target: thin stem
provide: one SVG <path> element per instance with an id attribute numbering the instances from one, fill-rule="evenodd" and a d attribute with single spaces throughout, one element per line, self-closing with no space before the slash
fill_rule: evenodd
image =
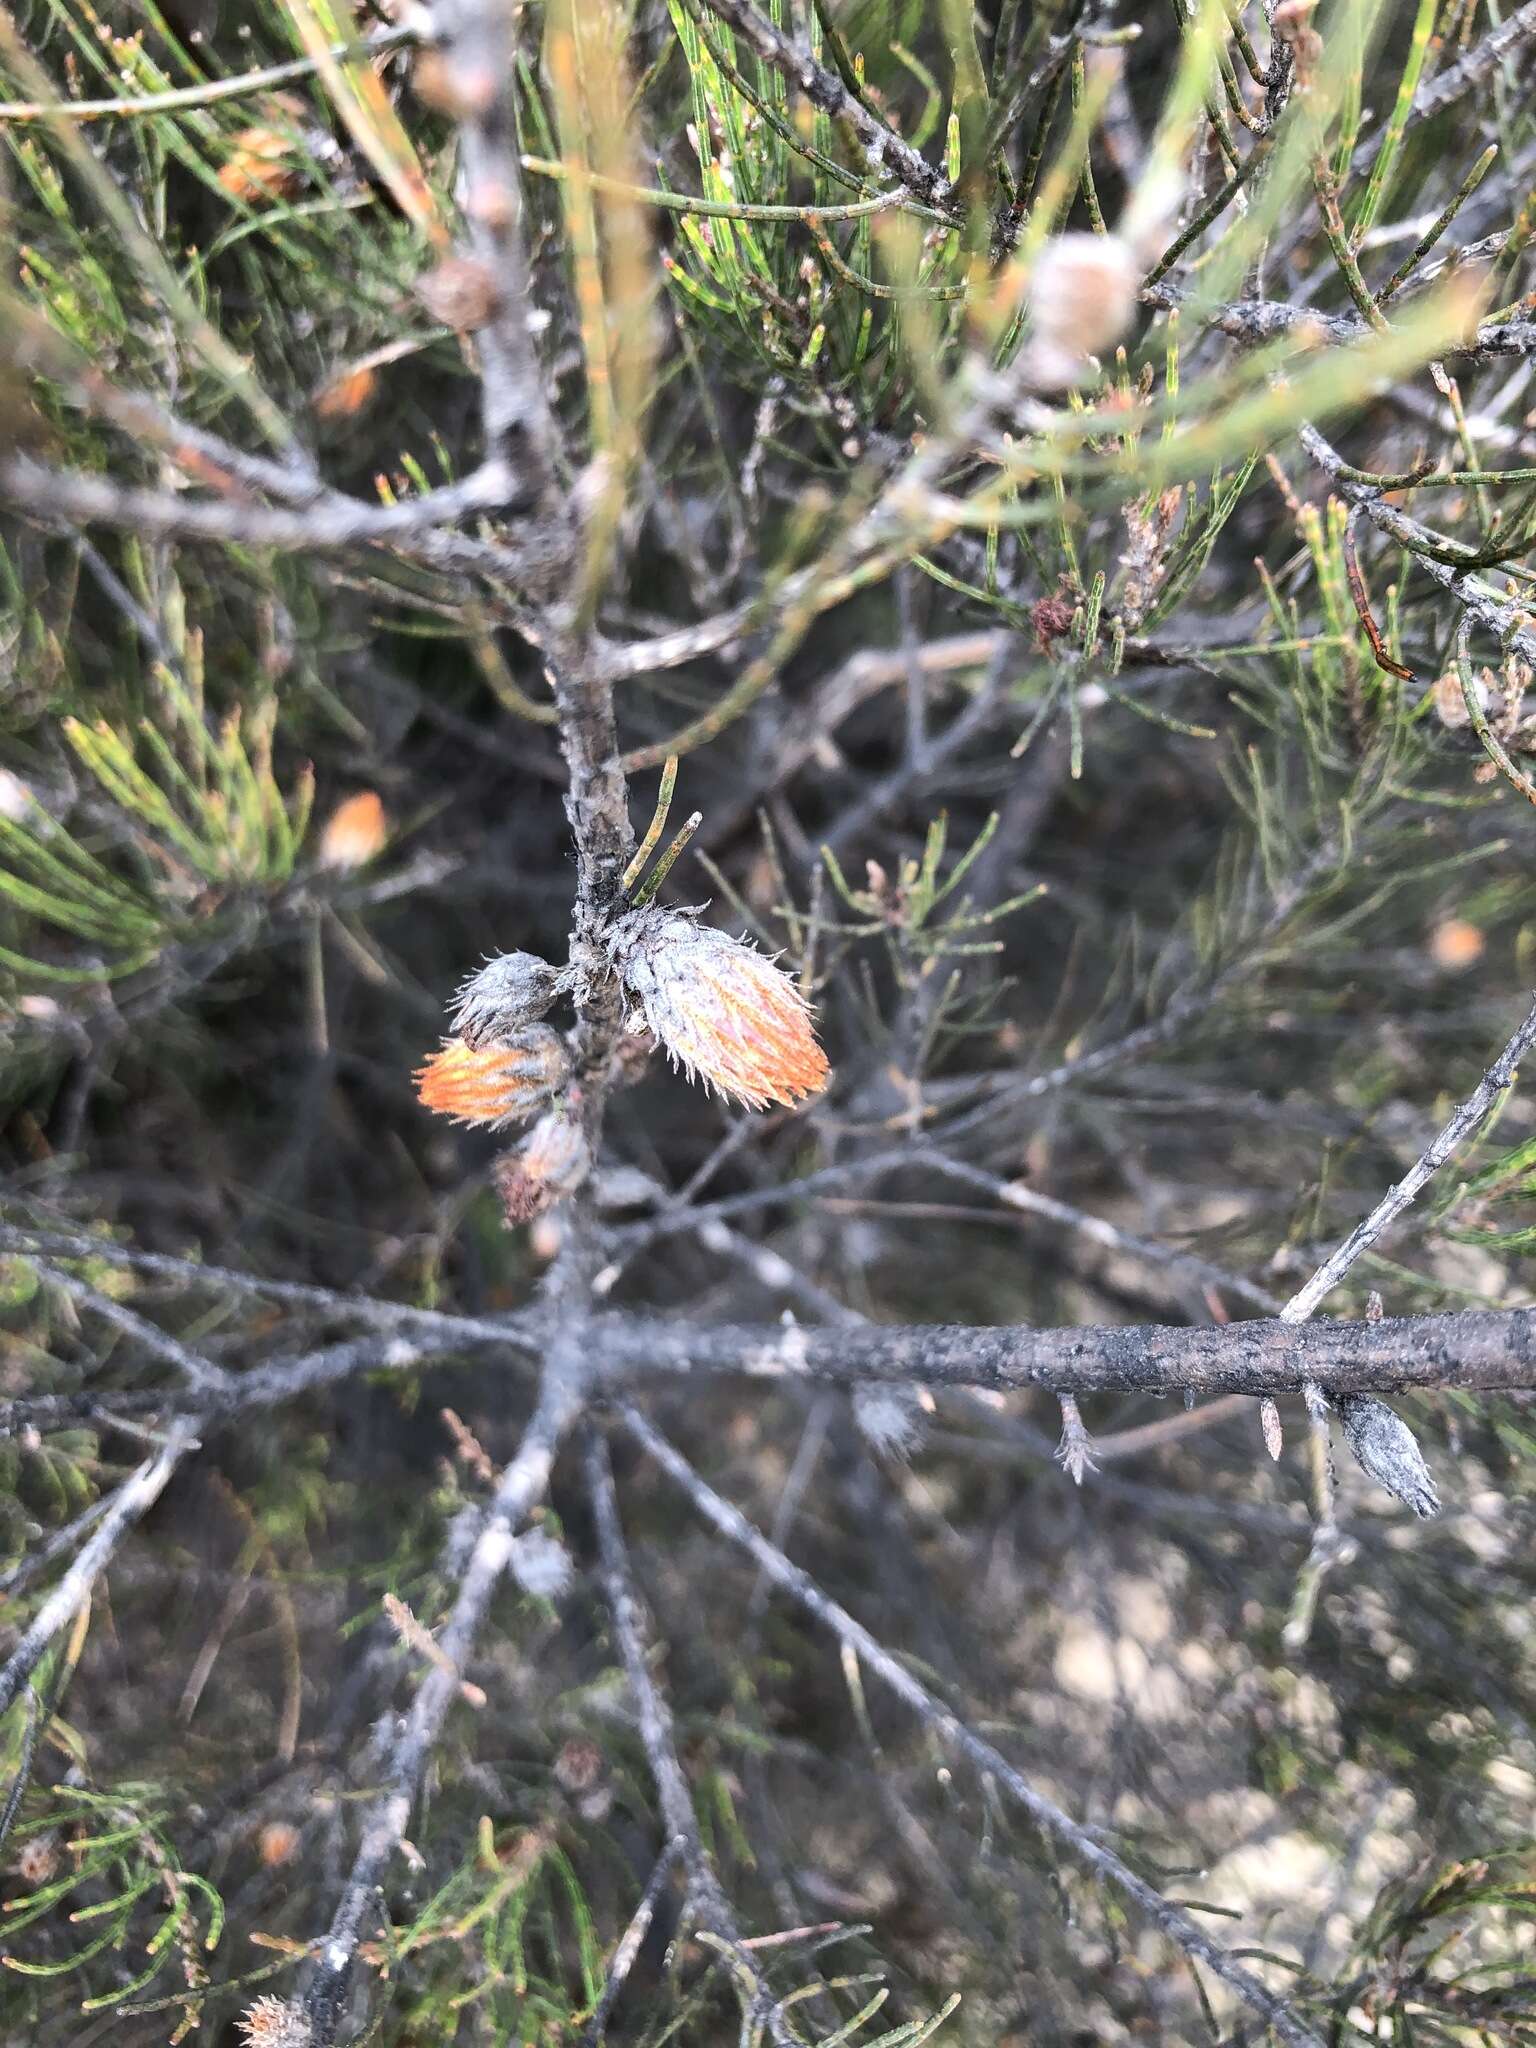
<path id="1" fill-rule="evenodd" d="M 1182 1909 L 1163 1897 L 1095 1834 L 1088 1831 L 1037 1789 L 1003 1755 L 934 1696 L 898 1659 L 700 1477 L 665 1438 L 632 1406 L 619 1409 L 620 1420 L 633 1438 L 685 1493 L 701 1516 L 722 1535 L 752 1557 L 765 1577 L 833 1635 L 914 1712 L 926 1729 L 964 1757 L 988 1780 L 1001 1787 L 1040 1829 L 1132 1900 L 1167 1937 L 1220 1978 L 1292 2048 L 1322 2048 L 1317 2036 L 1227 1951 L 1209 1938 Z"/>
<path id="2" fill-rule="evenodd" d="M 414 28 L 394 27 L 360 41 L 337 43 L 327 52 L 326 58 L 306 57 L 270 65 L 225 78 L 153 94 L 102 99 L 0 102 L 0 122 L 85 121 L 108 117 L 157 116 L 188 107 L 199 107 L 265 90 L 312 75 L 324 61 L 365 64 L 416 39 Z"/>
<path id="3" fill-rule="evenodd" d="M 140 1465 L 116 1491 L 106 1512 L 56 1587 L 47 1596 L 0 1672 L 0 1716 L 8 1710 L 48 1647 L 89 1598 L 95 1582 L 133 1526 L 159 1496 L 184 1455 L 194 1446 L 198 1424 L 194 1416 L 175 1421 L 160 1451 Z"/>
<path id="4" fill-rule="evenodd" d="M 685 1911 L 696 1927 L 726 1951 L 738 1978 L 750 2019 L 787 2048 L 795 2048 L 795 2038 L 744 1947 L 739 1927 L 700 1831 L 690 1787 L 679 1760 L 671 1707 L 652 1675 L 645 1615 L 629 1563 L 606 1444 L 598 1431 L 589 1428 L 585 1440 L 584 1472 L 597 1538 L 601 1575 L 614 1635 L 637 1714 L 641 1738 L 668 1833 L 679 1848 L 686 1879 Z"/>
<path id="5" fill-rule="evenodd" d="M 1534 999 L 1531 1008 L 1465 1101 L 1460 1103 L 1407 1174 L 1389 1190 L 1370 1213 L 1280 1310 L 1280 1320 L 1293 1323 L 1305 1320 L 1403 1211 L 1407 1209 L 1434 1174 L 1454 1157 L 1460 1146 L 1480 1128 L 1516 1079 L 1520 1061 L 1536 1040 L 1536 1003 Z"/>
<path id="6" fill-rule="evenodd" d="M 675 864 L 703 822 L 703 812 L 695 811 L 685 821 L 650 875 L 635 893 L 634 901 L 637 907 L 642 907 L 654 899 Z"/>
<path id="7" fill-rule="evenodd" d="M 663 765 L 656 804 L 651 821 L 636 854 L 624 871 L 620 886 L 620 893 L 627 896 L 643 870 L 663 832 L 670 807 L 679 765 L 679 757 L 675 754 L 669 756 Z"/>
<path id="8" fill-rule="evenodd" d="M 431 1665 L 386 1752 L 382 1774 L 384 1787 L 368 1812 L 356 1857 L 303 2001 L 309 2048 L 329 2048 L 341 2025 L 365 1922 L 403 1838 L 428 1765 L 449 1710 L 455 1701 L 497 1585 L 511 1560 L 516 1530 L 545 1494 L 557 1450 L 580 1413 L 586 1384 L 578 1352 L 564 1346 L 552 1354 L 536 1406 L 517 1451 L 502 1475 L 464 1566 L 450 1615 L 436 1639 L 443 1658 Z"/>

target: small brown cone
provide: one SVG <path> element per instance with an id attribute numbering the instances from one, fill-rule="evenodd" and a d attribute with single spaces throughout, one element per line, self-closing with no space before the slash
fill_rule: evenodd
<path id="1" fill-rule="evenodd" d="M 585 1181 L 591 1166 L 591 1152 L 579 1121 L 562 1107 L 547 1110 L 531 1128 L 518 1147 L 498 1161 L 493 1173 L 509 1225 L 527 1224 L 570 1195 Z"/>
<path id="2" fill-rule="evenodd" d="M 487 264 L 475 258 L 452 256 L 418 278 L 414 287 L 417 297 L 435 321 L 458 332 L 469 332 L 487 325 L 500 305 L 500 289 L 494 273 Z"/>

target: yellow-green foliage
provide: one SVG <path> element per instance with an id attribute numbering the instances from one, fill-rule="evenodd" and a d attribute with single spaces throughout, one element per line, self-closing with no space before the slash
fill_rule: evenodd
<path id="1" fill-rule="evenodd" d="M 314 779 L 307 766 L 298 770 L 285 796 L 271 763 L 277 700 L 269 698 L 252 713 L 230 712 L 211 732 L 194 689 L 159 669 L 160 717 L 143 717 L 132 731 L 66 717 L 61 733 L 110 808 L 87 802 L 79 831 L 66 830 L 29 796 L 17 818 L 0 817 L 0 892 L 18 913 L 82 943 L 69 961 L 0 946 L 0 962 L 21 980 L 78 981 L 119 977 L 149 964 L 167 943 L 201 932 L 246 891 L 272 891 L 294 873 L 309 814 Z"/>

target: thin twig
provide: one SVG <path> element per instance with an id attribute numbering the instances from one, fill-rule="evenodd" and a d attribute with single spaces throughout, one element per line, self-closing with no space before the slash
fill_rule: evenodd
<path id="1" fill-rule="evenodd" d="M 106 1512 L 58 1584 L 53 1588 L 29 1624 L 0 1672 L 0 1715 L 11 1706 L 47 1648 L 89 1598 L 94 1583 L 134 1524 L 160 1495 L 176 1467 L 196 1441 L 197 1419 L 189 1417 L 174 1422 L 160 1451 L 140 1465 L 116 1491 Z"/>
<path id="2" fill-rule="evenodd" d="M 366 1918 L 403 1838 L 424 1775 L 450 1707 L 460 1696 L 461 1682 L 497 1586 L 512 1557 L 516 1530 L 544 1495 L 557 1450 L 579 1414 L 585 1391 L 580 1361 L 563 1348 L 552 1354 L 536 1407 L 517 1450 L 504 1471 L 464 1567 L 450 1614 L 437 1638 L 443 1661 L 430 1667 L 384 1759 L 381 1790 L 365 1820 L 358 1851 L 303 2000 L 311 2048 L 329 2048 L 340 2026 Z"/>
<path id="3" fill-rule="evenodd" d="M 607 2025 L 645 1940 L 662 1893 L 682 1852 L 681 1839 L 674 1838 L 663 1846 L 632 1916 L 611 1955 L 603 1988 L 583 2036 L 581 2048 L 599 2048 L 605 2038 Z"/>
<path id="4" fill-rule="evenodd" d="M 154 116 L 263 91 L 312 75 L 323 61 L 317 57 L 304 57 L 262 67 L 225 78 L 151 94 L 92 100 L 0 102 L 0 122 L 83 121 L 115 116 Z M 328 52 L 328 60 L 339 63 L 368 63 L 415 39 L 413 28 L 396 26 L 359 41 L 335 44 Z"/>
<path id="5" fill-rule="evenodd" d="M 1536 1003 L 1531 1008 L 1472 1092 L 1460 1103 L 1410 1169 L 1280 1310 L 1280 1318 L 1287 1322 L 1304 1321 L 1402 1212 L 1409 1207 L 1434 1174 L 1454 1157 L 1461 1144 L 1478 1130 L 1513 1083 L 1521 1060 L 1536 1041 Z"/>
<path id="6" fill-rule="evenodd" d="M 895 178 L 925 204 L 949 212 L 954 206 L 945 175 L 871 113 L 837 76 L 745 0 L 706 0 L 709 10 L 741 36 L 761 62 L 778 72 L 814 106 L 844 126 L 853 135 L 871 171 Z"/>
<path id="7" fill-rule="evenodd" d="M 651 1673 L 644 1613 L 629 1564 L 606 1444 L 598 1430 L 588 1430 L 584 1450 L 584 1473 L 595 1526 L 602 1580 L 616 1643 L 636 1710 L 640 1735 L 668 1834 L 679 1847 L 686 1883 L 685 1911 L 695 1924 L 729 1952 L 739 1973 L 752 2020 L 789 2048 L 794 2040 L 770 1993 L 748 1961 L 736 1919 L 699 1830 L 692 1794 L 678 1758 L 671 1708 Z"/>
<path id="8" fill-rule="evenodd" d="M 1129 1897 L 1171 1941 L 1218 1976 L 1292 2048 L 1320 2048 L 1319 2038 L 1220 1945 L 1211 1940 L 1183 1910 L 1163 1897 L 1115 1852 L 1039 1791 L 996 1749 L 942 1703 L 884 1646 L 707 1484 L 637 1410 L 625 1404 L 618 1412 L 626 1430 L 685 1493 L 706 1521 L 755 1560 L 763 1574 L 856 1655 L 941 1740 L 964 1756 L 977 1770 L 1008 1793 L 1044 1833 L 1067 1848 L 1097 1874 Z"/>

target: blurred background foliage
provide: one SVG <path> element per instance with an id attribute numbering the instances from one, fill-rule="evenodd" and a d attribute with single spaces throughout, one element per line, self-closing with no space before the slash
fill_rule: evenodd
<path id="1" fill-rule="evenodd" d="M 778 0 L 764 8 L 976 199 L 958 219 L 888 195 L 834 126 L 695 0 L 641 0 L 618 16 L 631 74 L 614 176 L 645 188 L 630 398 L 604 418 L 581 276 L 558 13 L 523 10 L 517 85 L 538 343 L 577 489 L 584 451 L 615 448 L 629 468 L 596 620 L 619 648 L 739 610 L 735 627 L 618 685 L 641 825 L 666 752 L 704 826 L 668 888 L 785 951 L 815 985 L 837 1084 L 809 1116 L 745 1119 L 654 1068 L 614 1102 L 599 1198 L 613 1231 L 614 1301 L 746 1318 L 825 1307 L 920 1322 L 1211 1320 L 1249 1307 L 1191 1260 L 1281 1294 L 1402 1170 L 1501 1041 L 1536 960 L 1530 806 L 1474 729 L 1452 666 L 1456 608 L 1408 552 L 1360 528 L 1375 625 L 1412 684 L 1381 668 L 1352 592 L 1345 496 L 1294 439 L 1309 417 L 1369 476 L 1442 475 L 1393 499 L 1498 563 L 1488 587 L 1521 602 L 1536 481 L 1529 356 L 1455 362 L 1457 250 L 1484 244 L 1482 317 L 1530 309 L 1536 126 L 1523 56 L 1429 120 L 1407 109 L 1508 13 L 1475 0 L 1337 0 L 1316 17 L 1325 57 L 1271 135 L 1251 64 L 1263 9 Z M 72 525 L 43 503 L 6 517 L 0 559 L 0 1122 L 6 1199 L 206 1262 L 478 1313 L 527 1301 L 559 1227 L 502 1228 L 484 1140 L 431 1125 L 409 1084 L 454 985 L 489 951 L 564 953 L 572 874 L 543 660 L 485 579 L 383 547 L 321 554 Z M 830 1590 L 999 1735 L 1041 1784 L 1283 1979 L 1327 2041 L 1514 2043 L 1536 2038 L 1532 1422 L 1523 1399 L 1411 1403 L 1448 1507 L 1423 1529 L 1342 1469 L 1346 1543 L 1327 1578 L 1307 1583 L 1309 1470 L 1299 1407 L 1273 1466 L 1242 1403 L 1197 1428 L 1137 1397 L 1095 1405 L 1103 1468 L 1078 1491 L 1054 1463 L 1046 1402 L 943 1399 L 908 1460 L 871 1441 L 837 1396 L 758 1385 L 667 1396 L 672 1423 L 720 1488 L 787 1532 Z M 330 1908 L 381 1724 L 418 1666 L 381 1600 L 440 1619 L 445 1533 L 486 1488 L 480 1460 L 507 1455 L 527 1389 L 469 1364 L 351 1381 L 210 1436 L 0 1732 L 0 1786 L 31 1762 L 0 1876 L 0 2014 L 18 2042 L 229 2040 L 252 2000 L 283 1995 Z M 30 1 L 0 27 L 10 347 L 0 378 L 6 438 L 54 461 L 165 489 L 182 473 L 92 379 L 386 506 L 465 476 L 480 448 L 475 348 L 449 255 L 462 201 L 454 134 L 408 20 L 321 0 Z M 821 1987 L 795 2014 L 810 2040 L 1013 2044 L 1248 2039 L 1182 1959 L 945 1762 L 636 1469 L 620 1473 L 701 1821 L 745 1925 L 810 1930 L 770 1965 Z M 592 1587 L 547 1597 L 508 1587 L 367 1958 L 386 2042 L 578 2042 L 657 1852 L 653 1800 Z M 1147 303 L 1102 370 L 1119 433 L 1077 392 L 943 471 L 967 518 L 915 511 L 876 562 L 842 553 L 880 488 L 1028 347 L 1021 268 L 1051 230 L 1112 227 L 1177 156 L 1185 103 L 1199 114 L 1194 162 L 1158 224 L 1182 307 Z M 1399 1311 L 1529 1300 L 1536 1115 L 1518 1090 L 1473 1155 L 1355 1276 Z M 0 1629 L 34 1612 L 65 1529 L 141 1455 L 128 1416 L 0 1437 Z M 134 1394 L 152 1362 L 22 1258 L 0 1258 L 0 1394 Z M 664 1910 L 614 2024 L 635 2043 L 734 2038 L 729 1970 L 667 1949 Z M 75 1269 L 89 1289 L 238 1364 L 264 1356 L 260 1309 L 204 1305 L 105 1261 Z M 1326 322 L 1389 295 L 1392 332 L 1317 358 L 1290 329 L 1239 352 L 1211 319 L 1267 261 L 1269 293 Z M 1524 677 L 1479 637 L 1471 686 L 1510 766 L 1525 758 Z M 1006 1200 L 1016 1183 L 1180 1256 L 1152 1259 Z M 690 1176 L 732 1219 L 653 1227 Z M 588 1551 L 581 1501 L 557 1484 L 547 1519 Z M 380 40 L 369 64 L 302 61 L 357 34 Z M 1314 194 L 1319 162 L 1340 181 L 1341 244 Z M 58 97 L 113 104 L 92 120 L 27 116 Z M 1238 208 L 1199 215 L 1256 155 Z M 1492 143 L 1498 160 L 1428 239 Z"/>

